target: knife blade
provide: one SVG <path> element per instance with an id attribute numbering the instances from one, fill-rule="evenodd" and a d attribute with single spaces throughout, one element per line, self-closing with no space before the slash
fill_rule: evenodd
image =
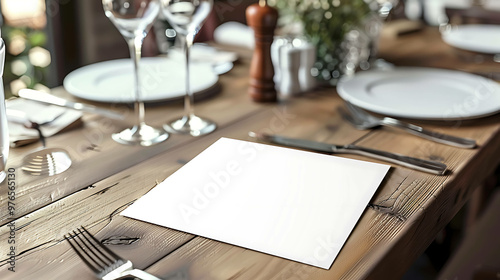
<path id="1" fill-rule="evenodd" d="M 109 110 L 100 108 L 92 105 L 76 102 L 69 101 L 51 94 L 35 90 L 29 89 L 22 89 L 18 93 L 19 97 L 40 102 L 72 109 L 85 112 L 97 114 L 110 118 L 120 120 L 124 120 L 125 116 L 116 112 Z"/>
<path id="2" fill-rule="evenodd" d="M 354 145 L 336 145 L 302 139 L 291 138 L 287 137 L 262 133 L 249 132 L 249 136 L 260 140 L 285 146 L 303 149 L 311 151 L 331 154 L 338 153 L 355 154 L 369 157 L 393 163 L 410 168 L 434 174 L 441 175 L 445 174 L 447 167 L 445 164 L 439 162 L 426 160 L 373 149 L 366 148 Z"/>

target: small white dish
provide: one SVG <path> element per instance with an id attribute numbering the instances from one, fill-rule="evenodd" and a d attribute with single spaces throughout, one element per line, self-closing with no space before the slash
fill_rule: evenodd
<path id="1" fill-rule="evenodd" d="M 64 87 L 70 94 L 83 99 L 100 102 L 117 103 L 131 103 L 135 101 L 134 92 L 133 63 L 130 59 L 120 59 L 91 64 L 75 70 L 66 76 L 63 82 Z M 185 95 L 185 65 L 181 62 L 163 57 L 158 57 L 150 58 L 141 58 L 139 72 L 141 81 L 142 93 L 141 99 L 145 102 L 153 102 L 168 101 L 182 99 Z M 191 89 L 195 96 L 215 86 L 218 81 L 218 75 L 213 72 L 212 65 L 208 63 L 193 63 L 190 65 Z"/>
<path id="2" fill-rule="evenodd" d="M 453 26 L 442 32 L 442 39 L 448 44 L 454 47 L 470 51 L 489 54 L 500 54 L 500 25 L 474 24 L 467 25 L 463 25 Z"/>
<path id="3" fill-rule="evenodd" d="M 442 120 L 472 119 L 494 114 L 500 111 L 500 84 L 483 77 L 459 71 L 431 68 L 407 67 L 396 67 L 391 70 L 373 70 L 356 73 L 353 77 L 342 79 L 337 86 L 337 91 L 342 98 L 357 106 L 373 112 L 389 116 L 414 119 Z"/>

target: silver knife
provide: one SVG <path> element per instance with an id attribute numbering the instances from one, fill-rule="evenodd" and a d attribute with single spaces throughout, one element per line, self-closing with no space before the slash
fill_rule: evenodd
<path id="1" fill-rule="evenodd" d="M 262 133 L 249 132 L 249 136 L 260 140 L 285 146 L 298 148 L 316 152 L 332 154 L 337 153 L 355 154 L 369 157 L 393 163 L 410 168 L 438 175 L 442 175 L 446 172 L 447 166 L 443 163 L 405 156 L 388 152 L 366 148 L 354 145 L 335 145 L 324 143 L 301 139 L 297 139 Z"/>
<path id="2" fill-rule="evenodd" d="M 19 97 L 40 102 L 54 105 L 68 108 L 76 110 L 81 111 L 98 114 L 114 119 L 122 120 L 126 117 L 124 115 L 105 109 L 100 108 L 92 105 L 76 102 L 72 102 L 59 97 L 57 97 L 51 94 L 35 90 L 29 89 L 22 89 L 18 92 Z"/>

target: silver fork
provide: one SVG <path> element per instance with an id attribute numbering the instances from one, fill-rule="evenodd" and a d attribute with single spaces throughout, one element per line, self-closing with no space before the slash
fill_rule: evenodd
<path id="1" fill-rule="evenodd" d="M 416 125 L 403 122 L 393 118 L 387 117 L 380 118 L 372 115 L 346 101 L 345 102 L 351 114 L 345 114 L 344 117 L 358 129 L 363 130 L 374 128 L 380 126 L 385 126 L 397 128 L 426 139 L 440 143 L 462 148 L 475 148 L 476 144 L 475 140 L 464 138 L 448 135 L 433 131 L 428 130 Z"/>
<path id="2" fill-rule="evenodd" d="M 109 249 L 103 245 L 82 226 L 75 231 L 64 236 L 76 253 L 89 268 L 95 273 L 97 277 L 103 280 L 131 279 L 154 280 L 162 280 L 144 271 L 138 269 L 134 269 L 131 261 L 127 260 L 121 258 Z"/>

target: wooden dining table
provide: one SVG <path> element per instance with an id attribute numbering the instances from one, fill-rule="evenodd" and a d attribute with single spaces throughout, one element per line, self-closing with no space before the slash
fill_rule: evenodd
<path id="1" fill-rule="evenodd" d="M 81 126 L 58 134 L 47 139 L 47 146 L 65 149 L 73 161 L 68 171 L 52 176 L 32 176 L 21 170 L 23 156 L 39 148 L 40 143 L 10 149 L 7 165 L 9 177 L 0 186 L 0 279 L 95 279 L 95 274 L 82 262 L 63 236 L 82 226 L 118 255 L 133 262 L 134 266 L 164 279 L 399 279 L 471 197 L 472 193 L 493 173 L 500 161 L 500 114 L 471 120 L 411 121 L 426 128 L 453 135 L 475 139 L 479 145 L 474 149 L 457 148 L 429 141 L 389 128 L 358 130 L 343 119 L 338 110 L 345 106 L 334 87 L 323 86 L 309 92 L 273 103 L 255 103 L 248 96 L 250 50 L 219 46 L 239 53 L 239 59 L 232 70 L 219 78 L 217 92 L 195 102 L 196 113 L 214 120 L 218 126 L 215 132 L 199 137 L 172 134 L 167 141 L 150 147 L 120 145 L 111 139 L 111 134 L 132 125 L 135 121 L 133 109 L 125 104 L 92 103 L 98 106 L 119 111 L 128 117 L 122 121 L 115 121 L 98 115 L 84 114 Z M 271 131 L 276 134 L 328 143 L 357 145 L 444 163 L 449 167 L 444 175 L 435 175 L 393 165 L 368 205 L 330 269 L 323 269 L 240 247 L 121 216 L 120 212 L 149 191 L 221 137 L 253 141 L 248 135 L 248 131 Z M 453 69 L 488 75 L 500 70 L 500 65 L 486 57 L 478 63 L 477 54 L 459 51 L 443 42 L 437 27 L 426 27 L 419 31 L 399 36 L 382 35 L 378 57 L 397 66 L 417 66 Z M 159 127 L 167 121 L 183 114 L 183 102 L 163 102 L 146 105 L 146 123 Z M 51 93 L 73 100 L 81 101 L 58 86 Z M 365 157 L 353 155 L 334 155 L 366 161 L 382 162 Z M 14 182 L 10 191 L 8 182 Z M 328 224 L 328 214 L 323 219 Z"/>

